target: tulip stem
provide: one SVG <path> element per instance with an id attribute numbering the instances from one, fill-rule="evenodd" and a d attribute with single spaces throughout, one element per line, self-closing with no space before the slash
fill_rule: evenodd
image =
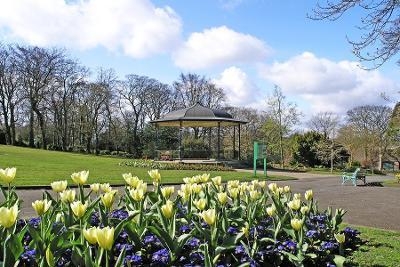
<path id="1" fill-rule="evenodd" d="M 106 250 L 105 251 L 106 265 L 104 266 L 109 267 L 109 252 L 110 251 Z"/>

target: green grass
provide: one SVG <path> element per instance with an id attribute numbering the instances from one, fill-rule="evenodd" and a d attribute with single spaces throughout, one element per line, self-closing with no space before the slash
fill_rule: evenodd
<path id="1" fill-rule="evenodd" d="M 365 242 L 360 248 L 349 257 L 348 264 L 347 266 L 362 267 L 400 267 L 400 232 L 390 231 L 367 227 L 357 226 L 351 226 L 361 231 L 361 237 Z"/>
<path id="2" fill-rule="evenodd" d="M 398 179 L 392 179 L 390 180 L 385 180 L 383 183 L 384 186 L 393 187 L 400 187 L 400 182 L 399 184 Z"/>
<path id="3" fill-rule="evenodd" d="M 147 173 L 148 169 L 125 166 L 118 166 L 124 160 L 120 158 L 88 155 L 81 154 L 17 147 L 0 145 L 0 168 L 13 167 L 17 167 L 17 173 L 15 185 L 20 186 L 39 186 L 48 185 L 53 181 L 70 178 L 71 173 L 83 170 L 90 170 L 89 183 L 100 182 L 108 182 L 115 185 L 123 184 L 123 180 L 121 174 L 129 172 L 147 181 L 151 181 Z M 198 174 L 204 173 L 204 171 L 176 170 L 163 170 L 159 172 L 162 174 L 162 183 L 180 183 L 184 177 L 192 176 Z M 237 179 L 250 180 L 254 179 L 251 173 L 231 171 L 221 172 L 212 171 L 210 176 L 215 176 L 220 175 L 225 180 Z M 284 176 L 270 175 L 266 178 L 270 180 L 286 180 L 295 178 Z M 259 176 L 258 179 L 263 179 L 263 176 Z"/>

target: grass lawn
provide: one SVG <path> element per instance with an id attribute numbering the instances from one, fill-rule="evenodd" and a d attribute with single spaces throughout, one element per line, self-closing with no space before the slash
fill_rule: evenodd
<path id="1" fill-rule="evenodd" d="M 384 186 L 393 187 L 400 187 L 400 182 L 399 184 L 398 179 L 393 179 L 391 180 L 385 180 L 383 183 Z"/>
<path id="2" fill-rule="evenodd" d="M 400 232 L 391 231 L 359 226 L 351 226 L 361 231 L 361 238 L 366 242 L 362 245 L 358 251 L 354 252 L 354 254 L 350 256 L 346 266 L 363 267 L 396 267 L 400 266 Z"/>
<path id="3" fill-rule="evenodd" d="M 121 174 L 130 172 L 142 179 L 150 181 L 147 173 L 148 169 L 125 166 L 118 166 L 125 159 L 111 157 L 97 156 L 35 149 L 0 145 L 0 168 L 13 167 L 17 167 L 17 173 L 15 185 L 20 186 L 38 186 L 49 185 L 50 182 L 57 180 L 70 178 L 71 173 L 83 170 L 90 170 L 89 183 L 98 182 L 108 182 L 115 185 L 124 183 Z M 163 183 L 180 183 L 184 177 L 192 176 L 198 174 L 205 173 L 202 171 L 178 170 L 161 170 Z M 221 175 L 224 180 L 235 179 L 250 180 L 254 179 L 251 173 L 231 171 L 223 172 L 215 172 L 210 172 L 211 176 Z M 270 175 L 266 178 L 270 180 L 286 180 L 295 178 L 284 176 Z M 263 176 L 259 176 L 258 179 L 263 179 Z"/>

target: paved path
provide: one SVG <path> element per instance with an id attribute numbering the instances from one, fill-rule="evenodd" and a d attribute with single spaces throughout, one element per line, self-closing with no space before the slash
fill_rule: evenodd
<path id="1" fill-rule="evenodd" d="M 299 180 L 277 182 L 281 185 L 290 185 L 293 191 L 302 193 L 308 189 L 313 189 L 315 198 L 318 200 L 320 208 L 326 208 L 330 206 L 335 209 L 340 207 L 348 211 L 343 221 L 351 224 L 369 226 L 400 231 L 400 188 L 371 186 L 359 186 L 355 187 L 349 184 L 341 186 L 340 176 L 324 176 L 312 174 L 308 174 L 303 177 L 297 176 Z M 18 190 L 18 194 L 24 201 L 21 215 L 25 217 L 35 215 L 31 206 L 31 202 L 42 197 L 43 190 Z M 383 181 L 392 177 L 374 176 L 367 176 L 367 183 Z M 288 176 L 295 176 L 295 173 L 284 173 Z"/>

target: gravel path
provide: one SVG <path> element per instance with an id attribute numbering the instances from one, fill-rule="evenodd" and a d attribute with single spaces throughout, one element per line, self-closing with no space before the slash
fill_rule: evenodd
<path id="1" fill-rule="evenodd" d="M 400 231 L 400 188 L 372 186 L 360 186 L 354 187 L 349 183 L 345 185 L 341 185 L 341 178 L 338 176 L 307 175 L 301 174 L 305 176 L 297 176 L 299 180 L 276 182 L 280 185 L 290 185 L 293 191 L 302 193 L 308 189 L 313 189 L 315 198 L 318 200 L 320 208 L 326 208 L 329 206 L 335 209 L 340 207 L 348 211 L 343 221 L 351 224 L 368 226 Z M 42 194 L 44 190 L 37 189 L 31 190 L 18 190 L 18 195 L 24 200 L 23 204 L 22 213 L 23 217 L 33 216 L 34 214 L 31 204 L 34 200 L 42 198 Z M 375 176 L 370 176 L 366 178 L 368 183 L 380 182 L 391 177 Z M 288 176 L 296 176 L 294 173 L 284 173 Z"/>

